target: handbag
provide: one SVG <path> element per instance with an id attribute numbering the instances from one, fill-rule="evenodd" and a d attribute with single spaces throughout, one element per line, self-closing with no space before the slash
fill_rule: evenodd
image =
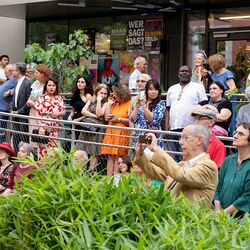
<path id="1" fill-rule="evenodd" d="M 82 127 L 84 131 L 85 130 L 93 132 L 97 132 L 97 131 L 99 128 L 85 123 L 98 124 L 100 123 L 97 121 L 97 120 L 89 118 L 86 118 L 86 120 L 85 118 L 83 122 L 82 120 L 80 127 L 81 125 L 81 129 Z"/>
<path id="2" fill-rule="evenodd" d="M 49 139 L 49 138 L 46 137 L 46 138 L 38 136 L 36 135 L 39 135 L 39 131 L 38 129 L 34 129 L 32 130 L 31 141 L 33 142 L 41 144 L 47 144 Z M 45 131 L 45 136 L 49 136 L 49 132 L 47 131 Z"/>

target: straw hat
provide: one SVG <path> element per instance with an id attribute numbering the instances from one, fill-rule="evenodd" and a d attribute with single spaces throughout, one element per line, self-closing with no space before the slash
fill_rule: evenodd
<path id="1" fill-rule="evenodd" d="M 0 145 L 0 149 L 2 149 L 8 152 L 11 156 L 16 157 L 16 153 L 15 152 L 10 145 L 11 144 L 5 143 L 1 143 Z"/>

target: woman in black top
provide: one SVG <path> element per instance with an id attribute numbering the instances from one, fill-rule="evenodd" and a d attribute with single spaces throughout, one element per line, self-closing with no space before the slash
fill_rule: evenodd
<path id="1" fill-rule="evenodd" d="M 232 110 L 232 104 L 228 98 L 224 95 L 225 91 L 225 90 L 222 84 L 218 81 L 213 81 L 215 82 L 212 82 L 209 88 L 209 90 L 210 96 L 208 101 L 203 101 L 199 103 L 200 105 L 205 106 L 213 110 L 217 113 L 216 118 L 216 122 L 213 131 L 216 135 L 223 136 L 228 136 L 228 130 L 231 120 L 233 111 Z"/>
<path id="2" fill-rule="evenodd" d="M 68 117 L 68 121 L 72 121 L 81 122 L 84 117 L 81 113 L 82 110 L 85 105 L 91 98 L 93 94 L 93 87 L 90 81 L 86 78 L 80 76 L 78 79 L 70 101 L 71 111 Z M 80 127 L 76 125 L 76 129 L 80 129 Z M 80 133 L 76 133 L 76 137 L 78 137 Z"/>

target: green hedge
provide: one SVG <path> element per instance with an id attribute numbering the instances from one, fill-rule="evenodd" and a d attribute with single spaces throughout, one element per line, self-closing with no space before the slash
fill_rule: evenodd
<path id="1" fill-rule="evenodd" d="M 242 220 L 238 221 L 231 218 L 224 213 L 217 215 L 208 209 L 195 207 L 182 197 L 175 201 L 171 200 L 169 193 L 160 188 L 148 187 L 143 180 L 138 179 L 133 175 L 122 180 L 117 188 L 103 176 L 96 176 L 90 177 L 77 167 L 72 168 L 70 157 L 60 151 L 55 158 L 47 162 L 47 167 L 40 168 L 37 172 L 34 179 L 24 181 L 22 190 L 13 195 L 6 197 L 0 197 L 0 249 L 142 249 L 249 249 L 250 221 L 246 215 Z"/>

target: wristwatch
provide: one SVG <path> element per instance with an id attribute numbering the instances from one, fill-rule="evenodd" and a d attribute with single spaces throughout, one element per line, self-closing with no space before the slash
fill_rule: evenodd
<path id="1" fill-rule="evenodd" d="M 121 122 L 121 118 L 118 118 L 118 122 Z"/>

